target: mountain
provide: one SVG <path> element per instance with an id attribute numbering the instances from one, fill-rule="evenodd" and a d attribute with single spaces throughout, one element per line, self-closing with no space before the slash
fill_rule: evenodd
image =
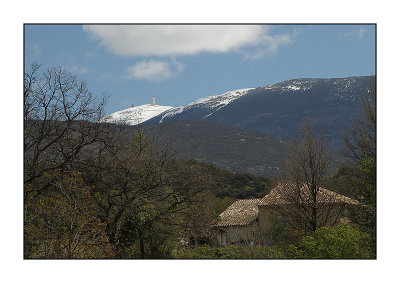
<path id="1" fill-rule="evenodd" d="M 131 125 L 136 125 L 144 122 L 164 112 L 173 108 L 169 106 L 163 106 L 155 104 L 146 104 L 144 105 L 136 106 L 113 113 L 101 119 L 101 122 L 108 123 L 124 124 Z"/>
<path id="2" fill-rule="evenodd" d="M 176 157 L 182 159 L 195 159 L 199 161 L 212 164 L 219 168 L 233 172 L 244 173 L 249 173 L 260 176 L 269 177 L 277 176 L 280 172 L 282 167 L 282 162 L 287 150 L 287 143 L 278 139 L 258 133 L 210 122 L 196 121 L 181 121 L 177 120 L 159 124 L 135 126 L 150 136 L 163 143 L 167 142 L 171 147 L 175 149 Z"/>
<path id="3" fill-rule="evenodd" d="M 231 91 L 223 94 L 200 99 L 184 106 L 172 108 L 145 122 L 149 124 L 164 123 L 168 121 L 179 120 L 206 121 L 232 126 L 273 136 L 281 140 L 289 140 L 292 134 L 298 132 L 300 123 L 306 119 L 310 120 L 316 130 L 322 133 L 331 142 L 333 149 L 337 150 L 343 146 L 342 137 L 342 132 L 348 129 L 351 122 L 361 111 L 361 101 L 362 93 L 368 89 L 372 77 L 364 76 L 358 77 L 323 79 L 295 79 L 268 86 Z"/>
<path id="4" fill-rule="evenodd" d="M 201 98 L 195 101 L 184 106 L 175 107 L 159 115 L 161 117 L 159 122 L 161 123 L 165 120 L 166 121 L 171 120 L 185 120 L 185 117 L 195 109 L 199 112 L 195 114 L 206 119 L 221 109 L 235 100 L 246 94 L 254 88 L 248 88 L 246 89 L 240 89 L 232 91 L 227 92 L 223 94 Z M 197 118 L 193 120 L 198 120 Z M 175 118 L 180 117 L 179 119 Z M 200 112 L 204 111 L 204 113 Z"/>

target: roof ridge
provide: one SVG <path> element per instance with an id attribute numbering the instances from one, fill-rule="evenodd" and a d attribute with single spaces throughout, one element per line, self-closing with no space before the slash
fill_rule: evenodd
<path id="1" fill-rule="evenodd" d="M 290 186 L 283 187 L 289 183 L 283 184 L 280 183 L 276 186 L 265 196 L 261 200 L 261 205 L 268 205 L 287 204 L 287 202 L 284 198 L 284 194 L 283 190 L 295 190 L 296 188 Z M 319 187 L 319 190 L 317 194 L 317 203 L 323 203 L 327 201 L 327 199 L 339 203 L 341 202 L 349 204 L 358 204 L 359 202 L 349 197 L 345 196 L 341 194 L 327 189 L 323 187 Z M 308 194 L 308 191 L 305 190 L 305 184 L 300 189 L 300 194 Z"/>

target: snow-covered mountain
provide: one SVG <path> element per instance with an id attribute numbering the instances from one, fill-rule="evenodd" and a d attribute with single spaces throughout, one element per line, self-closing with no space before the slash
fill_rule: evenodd
<path id="1" fill-rule="evenodd" d="M 215 112 L 219 110 L 238 98 L 248 93 L 248 92 L 254 88 L 248 88 L 246 89 L 240 89 L 223 93 L 225 94 L 210 96 L 205 98 L 201 98 L 184 106 L 173 107 L 169 106 L 164 106 L 153 104 L 146 104 L 118 111 L 107 116 L 101 119 L 101 122 L 108 123 L 114 123 L 132 125 L 140 124 L 157 116 L 161 117 L 160 124 L 164 118 L 168 118 L 189 110 L 197 108 L 205 108 L 211 111 L 205 116 L 209 117 Z"/>
<path id="2" fill-rule="evenodd" d="M 202 98 L 184 106 L 173 108 L 147 121 L 146 124 L 165 123 L 169 121 L 178 120 L 207 121 L 258 132 L 284 140 L 289 140 L 292 135 L 298 131 L 300 123 L 306 119 L 310 120 L 317 131 L 323 133 L 327 139 L 331 141 L 333 148 L 337 149 L 343 146 L 342 132 L 347 130 L 351 122 L 361 110 L 361 94 L 367 90 L 371 81 L 371 77 L 365 76 L 354 77 L 326 79 L 310 78 L 294 79 L 267 86 L 232 91 L 219 95 Z"/>
<path id="3" fill-rule="evenodd" d="M 101 119 L 101 122 L 108 123 L 135 125 L 142 123 L 158 115 L 163 113 L 168 110 L 174 108 L 170 106 L 163 106 L 155 104 L 146 104 L 144 105 L 136 106 L 113 113 Z"/>
<path id="4" fill-rule="evenodd" d="M 262 116 L 281 108 L 289 108 L 284 105 L 293 105 L 295 112 L 307 102 L 308 106 L 316 104 L 314 102 L 322 103 L 319 106 L 325 106 L 331 104 L 347 104 L 360 99 L 362 91 L 368 88 L 370 77 L 348 77 L 350 78 L 326 79 L 294 79 L 275 84 L 262 87 L 241 89 L 230 91 L 222 94 L 199 99 L 184 106 L 174 107 L 148 121 L 151 123 L 161 123 L 173 120 L 200 120 L 216 122 L 234 126 L 241 126 L 247 116 Z M 279 114 L 283 115 L 286 113 L 282 112 Z"/>
<path id="5" fill-rule="evenodd" d="M 205 98 L 201 98 L 184 106 L 178 106 L 166 111 L 160 115 L 160 123 L 162 123 L 165 118 L 167 119 L 183 112 L 192 110 L 198 108 L 204 108 L 210 111 L 203 117 L 205 118 L 209 117 L 219 110 L 221 109 L 233 101 L 246 94 L 254 88 L 247 88 L 245 89 L 240 89 L 231 91 L 218 95 L 210 96 Z"/>
<path id="6" fill-rule="evenodd" d="M 218 95 L 201 98 L 186 105 L 175 107 L 152 105 L 143 105 L 119 111 L 103 118 L 104 122 L 129 124 L 134 125 L 141 123 L 150 124 L 158 124 L 176 120 L 206 121 L 244 129 L 261 133 L 283 140 L 287 140 L 298 131 L 300 123 L 306 119 L 310 120 L 317 131 L 322 133 L 331 141 L 333 148 L 340 148 L 342 144 L 342 132 L 347 130 L 352 120 L 361 110 L 361 101 L 362 93 L 367 90 L 372 77 L 364 76 L 357 77 L 326 79 L 310 78 L 290 80 L 267 86 L 234 90 Z"/>

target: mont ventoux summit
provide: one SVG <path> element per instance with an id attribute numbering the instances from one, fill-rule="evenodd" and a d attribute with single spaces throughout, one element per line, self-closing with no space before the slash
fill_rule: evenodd
<path id="1" fill-rule="evenodd" d="M 342 135 L 344 131 L 348 130 L 351 123 L 361 112 L 361 104 L 362 95 L 368 90 L 372 77 L 368 76 L 357 76 L 357 77 L 322 79 L 295 79 L 267 86 L 234 90 L 218 95 L 202 98 L 183 106 L 174 107 L 157 105 L 154 96 L 151 104 L 135 106 L 114 113 L 104 117 L 101 121 L 107 123 L 122 124 L 134 126 L 139 125 L 149 134 L 167 141 L 176 149 L 177 158 L 194 158 L 204 162 L 211 163 L 220 168 L 235 172 L 248 173 L 268 177 L 276 176 L 280 171 L 287 145 L 292 135 L 297 133 L 301 122 L 307 119 L 311 122 L 317 132 L 324 134 L 325 139 L 329 141 L 334 152 L 338 152 L 343 146 Z"/>

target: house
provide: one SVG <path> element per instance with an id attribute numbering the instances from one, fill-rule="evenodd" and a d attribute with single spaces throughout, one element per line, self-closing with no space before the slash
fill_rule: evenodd
<path id="1" fill-rule="evenodd" d="M 216 242 L 218 246 L 224 246 L 228 244 L 249 245 L 253 245 L 258 235 L 259 229 L 258 221 L 259 207 L 261 203 L 261 199 L 242 199 L 236 201 L 223 212 L 221 213 L 217 224 L 213 227 L 218 230 L 217 236 L 218 238 Z"/>
<path id="2" fill-rule="evenodd" d="M 283 216 L 292 218 L 299 217 L 295 211 L 310 209 L 311 197 L 304 185 L 299 188 L 290 183 L 281 183 L 272 189 L 269 194 L 260 199 L 242 199 L 236 201 L 223 212 L 219 216 L 218 222 L 214 227 L 217 231 L 217 237 L 213 242 L 219 246 L 223 246 L 232 244 L 243 245 L 251 245 L 265 243 L 263 235 L 265 231 L 270 225 L 268 216 L 273 213 L 278 213 Z M 349 207 L 360 204 L 357 201 L 337 193 L 333 192 L 321 187 L 317 194 L 317 211 L 318 227 L 325 226 L 333 226 L 346 216 Z"/>

